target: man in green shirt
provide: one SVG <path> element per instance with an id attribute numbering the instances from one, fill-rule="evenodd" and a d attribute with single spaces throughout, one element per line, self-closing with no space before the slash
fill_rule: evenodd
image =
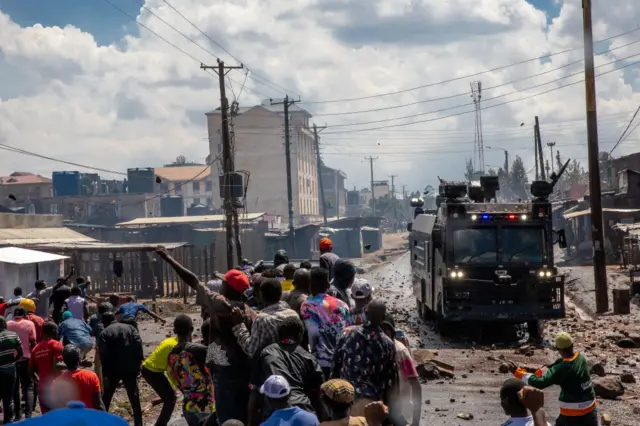
<path id="1" fill-rule="evenodd" d="M 553 385 L 561 386 L 561 392 L 559 397 L 560 415 L 556 421 L 555 426 L 597 426 L 596 399 L 591 380 L 589 368 L 586 360 L 582 354 L 574 350 L 574 343 L 570 334 L 562 332 L 555 337 L 555 346 L 562 357 L 534 374 L 529 373 L 512 363 L 511 368 L 516 378 L 522 380 L 526 385 L 539 389 L 544 389 Z"/>

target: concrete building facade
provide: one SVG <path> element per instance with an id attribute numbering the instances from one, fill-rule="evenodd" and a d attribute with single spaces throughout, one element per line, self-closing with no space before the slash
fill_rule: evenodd
<path id="1" fill-rule="evenodd" d="M 161 178 L 162 181 L 159 186 L 159 192 L 169 195 L 173 195 L 182 196 L 183 200 L 184 215 L 186 215 L 187 209 L 194 204 L 206 206 L 210 208 L 214 206 L 213 199 L 214 188 L 219 191 L 216 185 L 213 184 L 213 178 L 210 166 L 202 165 L 173 165 L 154 169 L 156 176 Z M 217 176 L 215 181 L 217 184 Z"/>
<path id="2" fill-rule="evenodd" d="M 347 209 L 347 192 L 345 186 L 345 182 L 347 175 L 343 171 L 331 168 L 321 163 L 321 175 L 327 212 L 327 217 L 336 217 L 340 218 L 345 217 Z"/>
<path id="3" fill-rule="evenodd" d="M 248 212 L 262 212 L 283 217 L 283 221 L 287 222 L 288 212 L 287 184 L 284 130 L 284 114 L 282 105 L 272 105 L 267 101 L 261 105 L 245 108 L 239 108 L 238 113 L 233 119 L 233 146 L 236 171 L 246 171 L 250 174 L 244 178 L 247 189 L 245 205 Z M 290 114 L 291 168 L 294 220 L 296 224 L 315 222 L 320 219 L 317 164 L 313 133 L 309 128 L 309 120 L 312 116 L 305 110 L 294 105 L 289 108 Z M 219 177 L 222 173 L 222 144 L 220 111 L 217 109 L 206 114 L 208 125 L 210 156 L 214 160 L 211 165 L 211 176 L 216 185 L 213 194 L 213 204 L 215 210 L 223 205 L 218 187 Z"/>

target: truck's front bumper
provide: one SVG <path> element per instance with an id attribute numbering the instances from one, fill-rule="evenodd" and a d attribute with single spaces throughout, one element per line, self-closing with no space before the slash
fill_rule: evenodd
<path id="1" fill-rule="evenodd" d="M 535 320 L 556 319 L 565 317 L 564 277 L 557 278 L 552 279 L 530 279 L 513 284 L 500 284 L 484 281 L 467 280 L 456 282 L 447 282 L 444 287 L 443 308 L 443 315 L 447 321 L 522 322 Z"/>

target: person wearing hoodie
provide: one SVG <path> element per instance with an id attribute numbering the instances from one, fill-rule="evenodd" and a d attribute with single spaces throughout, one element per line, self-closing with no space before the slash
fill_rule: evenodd
<path id="1" fill-rule="evenodd" d="M 356 274 L 356 270 L 355 266 L 351 261 L 342 259 L 337 259 L 334 265 L 334 275 L 329 292 L 327 293 L 347 304 L 352 309 L 355 305 L 349 294 L 349 290 L 355 280 Z"/>

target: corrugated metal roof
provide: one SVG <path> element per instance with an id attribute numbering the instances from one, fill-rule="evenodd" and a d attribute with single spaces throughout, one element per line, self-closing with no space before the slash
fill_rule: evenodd
<path id="1" fill-rule="evenodd" d="M 0 248 L 0 263 L 20 264 L 31 264 L 54 261 L 58 261 L 64 259 L 68 259 L 68 257 L 55 254 L 32 250 L 15 247 L 6 247 L 4 248 Z"/>
<path id="2" fill-rule="evenodd" d="M 591 213 L 591 208 L 579 211 L 574 211 L 563 215 L 564 219 L 568 219 L 581 216 L 590 215 Z M 622 213 L 640 213 L 640 209 L 624 209 L 606 208 L 601 209 L 603 212 Z"/>
<path id="3" fill-rule="evenodd" d="M 58 243 L 40 244 L 32 247 L 42 250 L 63 251 L 83 250 L 88 251 L 150 251 L 154 250 L 159 246 L 163 246 L 168 250 L 172 250 L 189 244 L 185 242 L 159 243 L 112 243 L 95 241 L 93 242 L 63 243 Z"/>
<path id="4" fill-rule="evenodd" d="M 158 225 L 187 224 L 209 222 L 220 222 L 225 220 L 225 215 L 203 215 L 201 216 L 164 217 L 140 218 L 117 224 L 118 227 L 149 226 Z M 240 221 L 253 221 L 263 217 L 266 213 L 248 213 L 239 215 Z"/>
<path id="5" fill-rule="evenodd" d="M 94 239 L 67 228 L 56 227 L 50 228 L 27 228 L 23 229 L 5 228 L 0 229 L 0 245 L 24 245 L 54 243 L 65 243 L 86 242 L 95 241 Z"/>

